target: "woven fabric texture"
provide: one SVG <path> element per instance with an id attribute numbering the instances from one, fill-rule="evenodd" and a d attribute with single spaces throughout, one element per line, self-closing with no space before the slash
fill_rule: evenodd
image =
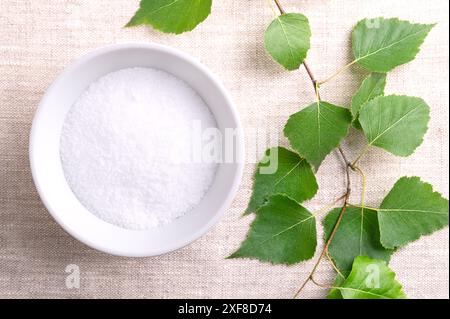
<path id="1" fill-rule="evenodd" d="M 116 0 L 0 0 L 0 298 L 115 298 L 290 298 L 311 269 L 313 260 L 292 267 L 276 266 L 249 260 L 224 260 L 245 238 L 252 217 L 241 217 L 250 197 L 255 160 L 265 149 L 256 147 L 256 137 L 266 133 L 285 145 L 282 130 L 288 116 L 314 100 L 314 93 L 304 69 L 293 72 L 284 71 L 265 54 L 263 43 L 263 32 L 275 15 L 268 0 L 214 0 L 212 15 L 194 31 L 177 36 L 166 35 L 145 27 L 123 28 L 138 6 L 138 1 Z M 161 257 L 138 259 L 112 257 L 89 248 L 72 238 L 52 219 L 39 199 L 32 181 L 28 159 L 28 136 L 34 112 L 47 87 L 70 62 L 92 49 L 109 44 L 127 42 L 155 42 L 179 48 L 196 57 L 220 77 L 230 92 L 239 111 L 247 133 L 248 162 L 238 196 L 224 218 L 205 236 L 186 248 Z M 448 20 L 449 2 L 445 0 L 424 1 L 418 0 L 283 0 L 286 10 L 302 12 L 310 18 L 313 35 L 308 61 L 317 77 L 323 79 L 351 60 L 350 33 L 356 22 L 364 17 L 395 16 L 418 22 L 439 24 L 430 34 L 416 60 L 389 73 L 387 92 L 423 97 L 431 107 L 431 123 L 423 144 L 411 158 L 397 158 L 375 148 L 360 162 L 367 175 L 367 196 L 369 205 L 377 205 L 400 176 L 418 176 L 434 185 L 435 189 L 448 197 L 449 164 L 448 131 L 449 109 L 449 65 Z M 445 229 L 401 249 L 394 256 L 390 263 L 410 298 L 449 298 L 449 232 Z M 320 191 L 314 200 L 305 205 L 312 210 L 318 209 L 344 193 L 343 171 L 338 155 L 333 153 L 326 160 L 318 173 Z M 366 73 L 358 67 L 354 67 L 323 87 L 322 99 L 346 106 Z M 66 267 L 71 264 L 79 265 L 81 273 L 80 289 L 66 289 Z M 352 159 L 365 141 L 360 135 L 353 132 L 343 146 Z M 322 283 L 332 283 L 333 271 L 325 262 L 316 275 Z M 303 298 L 322 298 L 327 292 L 310 284 L 303 293 Z M 359 182 L 355 176 L 352 202 L 359 201 Z"/>

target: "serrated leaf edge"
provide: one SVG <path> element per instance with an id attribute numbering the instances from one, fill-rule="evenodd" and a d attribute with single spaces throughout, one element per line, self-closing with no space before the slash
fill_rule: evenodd
<path id="1" fill-rule="evenodd" d="M 255 215 L 256 215 L 255 219 L 253 220 L 247 233 L 245 238 L 238 249 L 233 253 L 224 259 L 235 259 L 239 258 L 253 260 L 258 260 L 262 262 L 268 263 L 272 265 L 280 265 L 291 266 L 296 265 L 307 260 L 301 260 L 297 262 L 275 262 L 268 260 L 263 260 L 256 257 L 244 256 L 236 255 L 240 250 L 242 246 L 248 239 L 254 223 L 258 217 L 257 214 L 262 208 L 268 206 L 270 200 L 267 200 L 262 206 L 258 208 Z M 276 194 L 269 196 L 272 197 L 281 196 L 294 202 L 299 206 L 302 207 L 312 215 L 306 219 L 301 221 L 302 223 L 310 219 L 315 219 L 317 224 L 317 217 L 313 214 L 307 209 L 289 196 L 279 193 L 281 194 Z M 313 257 L 317 250 L 317 243 L 314 248 Z M 295 227 L 301 223 L 299 223 L 296 225 L 290 227 Z"/>
<path id="2" fill-rule="evenodd" d="M 352 97 L 350 110 L 352 117 L 352 126 L 359 130 L 355 125 L 358 120 L 360 112 L 363 106 L 374 99 L 385 95 L 385 89 L 387 82 L 387 73 L 372 72 L 371 74 L 370 74 L 365 78 L 356 92 Z M 361 104 L 359 109 L 357 113 L 353 115 L 353 103 L 354 99 L 359 92 L 361 88 L 365 85 L 365 83 L 369 81 L 372 76 L 377 74 L 384 75 L 383 92 L 381 95 L 375 96 L 366 100 L 365 102 Z M 370 97 L 375 89 L 376 88 L 372 88 L 371 92 L 370 93 L 369 95 Z"/>
<path id="3" fill-rule="evenodd" d="M 411 25 L 416 26 L 429 27 L 429 30 L 422 30 L 413 35 L 416 35 L 422 32 L 426 32 L 426 35 L 422 41 L 421 40 L 417 49 L 414 54 L 414 60 L 420 52 L 422 44 L 425 42 L 426 37 L 437 24 L 437 23 L 428 24 L 416 23 L 412 23 L 407 20 L 402 20 L 398 18 L 389 18 L 379 17 L 377 18 L 370 18 L 372 19 L 367 18 L 360 20 L 354 27 L 353 31 L 362 24 L 367 22 L 369 20 L 374 20 L 393 21 L 401 23 L 407 23 Z M 355 57 L 355 63 L 357 63 L 362 60 L 365 59 L 374 54 L 383 51 L 388 47 L 380 49 L 367 55 L 363 57 Z M 370 71 L 377 73 L 385 73 L 390 72 L 383 70 L 371 69 Z M 407 38 L 412 35 L 409 35 L 409 36 L 401 40 L 394 44 L 389 45 L 388 48 L 401 42 Z M 352 32 L 352 43 L 354 40 L 354 32 Z M 364 69 L 368 69 L 362 66 Z M 394 67 L 391 71 L 397 67 Z"/>
<path id="4" fill-rule="evenodd" d="M 243 214 L 243 216 L 247 216 L 253 213 L 257 213 L 263 206 L 267 204 L 268 200 L 271 196 L 282 195 L 290 199 L 300 205 L 302 203 L 315 197 L 319 189 L 318 184 L 316 179 L 316 184 L 317 188 L 314 194 L 313 193 L 310 197 L 306 197 L 301 203 L 287 194 L 283 192 L 279 192 L 271 193 L 265 195 L 265 202 L 256 209 L 254 210 L 249 210 L 249 206 L 253 196 L 253 193 L 252 194 L 247 208 Z M 315 172 L 313 166 L 303 157 L 296 151 L 290 149 L 286 147 L 279 146 L 277 147 L 273 147 L 266 150 L 265 155 L 267 151 L 275 148 L 282 148 L 297 155 L 301 160 L 291 169 L 293 170 L 299 166 L 303 161 L 307 163 L 310 167 L 313 173 Z M 256 169 L 253 175 L 253 179 L 252 192 L 254 191 L 254 186 L 256 175 L 262 163 L 261 160 L 258 164 Z M 285 174 L 285 175 L 278 183 L 284 179 L 289 174 Z"/>
<path id="5" fill-rule="evenodd" d="M 388 262 L 378 259 L 374 259 L 370 257 L 363 255 L 361 255 L 356 257 L 355 258 L 353 263 L 355 263 L 356 259 L 361 258 L 366 258 L 372 261 L 372 262 L 376 262 L 381 263 L 388 268 L 389 272 L 387 273 L 388 277 L 397 283 L 399 291 L 401 294 L 403 298 L 408 298 L 407 297 L 403 290 L 403 286 L 397 279 L 396 273 L 390 268 Z M 346 290 L 359 292 L 379 297 L 382 297 L 382 299 L 391 299 L 393 298 L 388 298 L 383 295 L 368 292 L 364 290 L 360 289 L 353 288 L 339 287 L 332 287 L 332 289 L 337 289 L 341 292 L 342 290 Z M 349 274 L 345 280 L 344 285 L 353 271 L 353 267 L 352 265 L 352 269 L 349 273 Z M 346 299 L 343 295 L 342 296 L 343 299 Z"/>
<path id="6" fill-rule="evenodd" d="M 295 149 L 291 146 L 294 150 L 300 157 L 305 159 L 309 164 L 315 173 L 318 171 L 321 165 L 326 158 L 330 155 L 333 150 L 339 147 L 339 146 L 349 133 L 350 128 L 351 124 L 351 112 L 348 108 L 330 103 L 325 101 L 319 101 L 306 106 L 301 110 L 289 116 L 288 120 L 283 130 L 283 133 L 285 137 L 289 140 L 289 143 L 292 144 L 288 136 L 287 135 L 287 126 L 289 122 L 294 116 L 308 108 L 314 105 L 317 105 L 319 114 L 320 116 L 320 111 L 321 103 L 325 103 L 333 106 L 336 107 L 344 109 L 348 111 L 350 116 L 350 122 L 348 123 L 345 135 L 341 138 L 335 148 L 333 149 L 327 154 L 325 156 L 318 164 L 317 167 L 308 160 L 300 150 Z M 320 124 L 319 126 L 319 136 L 320 134 Z"/>
<path id="7" fill-rule="evenodd" d="M 321 223 L 324 230 L 323 234 L 323 238 L 326 243 L 328 239 L 326 231 L 325 230 L 325 223 L 326 219 L 329 215 L 332 212 L 336 209 L 340 209 L 342 207 L 336 207 L 332 209 L 331 209 L 326 216 L 322 219 Z M 356 208 L 358 209 L 372 211 L 377 214 L 377 221 L 378 219 L 378 208 L 368 207 L 363 207 L 351 205 L 349 203 L 348 208 Z M 379 259 L 376 260 L 384 260 L 388 265 L 392 257 L 392 255 L 396 249 L 391 249 L 384 247 L 381 243 L 381 233 L 379 238 L 381 246 L 387 250 L 388 250 L 392 251 L 387 260 Z M 332 256 L 331 252 L 329 252 L 329 256 L 332 260 L 334 264 L 335 267 L 342 273 L 346 272 L 338 267 L 336 259 Z M 361 228 L 360 238 L 360 242 L 362 237 L 362 232 L 363 230 Z M 380 225 L 378 221 L 378 227 L 380 230 Z M 360 244 L 360 254 L 361 252 L 361 242 Z M 368 256 L 367 255 L 368 258 L 373 259 L 372 257 Z M 361 226 L 362 228 L 363 224 L 363 222 Z M 359 255 L 362 256 L 366 256 L 364 255 Z M 344 217 L 345 219 L 345 214 Z"/>
<path id="8" fill-rule="evenodd" d="M 310 44 L 311 46 L 310 40 L 312 33 L 310 27 L 309 28 L 308 36 L 309 38 L 308 50 L 307 51 L 304 58 L 299 62 L 297 66 L 293 68 L 289 68 L 284 65 L 275 59 L 275 58 L 268 49 L 267 46 L 266 36 L 267 32 L 275 23 L 279 23 L 282 30 L 287 43 L 288 43 L 291 58 L 294 63 L 292 64 L 296 64 L 291 45 L 290 44 L 288 36 L 284 30 L 283 23 L 281 17 L 289 15 L 301 16 L 305 20 L 309 27 L 309 19 L 304 15 L 300 13 L 285 13 L 276 17 L 268 26 L 265 31 L 264 42 L 264 46 L 266 51 L 272 59 L 274 61 L 283 67 L 286 71 L 293 71 L 298 70 L 303 63 L 306 59 L 308 55 L 310 48 Z"/>
<path id="9" fill-rule="evenodd" d="M 425 131 L 419 143 L 409 155 L 404 155 L 396 154 L 392 152 L 386 150 L 381 147 L 372 144 L 377 140 L 381 137 L 381 136 L 385 134 L 399 123 L 401 123 L 399 119 L 395 124 L 385 131 L 375 139 L 371 142 L 368 141 L 368 146 L 373 147 L 375 147 L 383 150 L 394 155 L 394 156 L 401 157 L 405 158 L 410 156 L 415 153 L 418 148 L 423 144 L 424 140 L 425 137 L 429 129 L 430 113 L 431 110 L 429 106 L 424 99 L 423 99 L 419 97 L 391 94 L 393 95 L 384 95 L 376 97 L 362 105 L 360 109 L 360 114 L 364 107 L 366 107 L 371 103 L 375 103 L 377 100 L 391 97 L 410 98 L 414 98 L 420 100 L 426 105 L 428 109 L 428 113 L 426 127 Z M 402 119 L 407 116 L 405 114 L 402 118 Z M 366 136 L 365 131 L 364 134 Z"/>
<path id="10" fill-rule="evenodd" d="M 143 9 L 140 3 L 140 6 L 136 12 L 130 20 L 123 28 L 127 28 L 139 26 L 143 25 L 150 26 L 155 30 L 156 30 L 162 33 L 169 34 L 173 34 L 178 35 L 186 32 L 190 32 L 193 30 L 207 19 L 211 13 L 212 9 L 212 4 L 208 9 L 208 11 L 204 18 L 197 23 L 191 28 L 186 29 L 178 32 L 176 31 L 166 31 L 161 28 L 162 27 L 157 26 L 150 21 L 146 20 L 138 23 L 134 23 L 133 21 L 137 16 L 139 12 L 139 11 Z M 180 0 L 175 0 L 175 1 L 156 10 L 151 13 L 152 14 L 175 3 L 179 1 Z"/>
<path id="11" fill-rule="evenodd" d="M 421 183 L 423 187 L 427 189 L 433 196 L 437 196 L 443 199 L 449 201 L 442 194 L 434 190 L 433 185 L 427 182 L 423 181 L 420 177 L 414 176 L 409 177 L 405 176 L 399 179 L 394 185 L 389 192 L 385 197 L 380 205 L 382 207 L 385 198 L 389 196 L 390 192 L 396 187 L 398 183 L 405 179 L 417 181 Z M 448 224 L 441 227 L 436 227 L 430 231 L 414 237 L 415 238 L 397 246 L 390 246 L 383 242 L 382 236 L 380 236 L 380 241 L 383 247 L 387 249 L 396 249 L 407 245 L 418 240 L 424 236 L 428 236 L 432 234 L 437 231 L 441 230 L 448 226 Z M 387 209 L 377 208 L 377 212 L 388 211 L 392 211 L 392 209 Z M 380 235 L 381 235 L 382 229 L 379 222 L 380 231 Z"/>

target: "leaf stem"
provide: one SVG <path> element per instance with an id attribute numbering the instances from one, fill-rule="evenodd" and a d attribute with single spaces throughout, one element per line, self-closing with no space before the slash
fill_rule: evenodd
<path id="1" fill-rule="evenodd" d="M 285 14 L 286 13 L 281 4 L 279 1 L 280 0 L 274 0 L 276 5 L 277 5 L 277 6 L 279 10 L 281 15 Z"/>
<path id="2" fill-rule="evenodd" d="M 364 205 L 357 205 L 349 204 L 349 207 L 362 208 L 369 210 L 375 211 L 376 212 L 380 210 L 380 208 L 371 207 L 366 205 L 362 206 Z"/>
<path id="3" fill-rule="evenodd" d="M 319 215 L 325 212 L 327 212 L 333 208 L 334 208 L 337 203 L 341 201 L 345 198 L 346 194 L 343 195 L 336 199 L 332 202 L 326 205 L 320 209 L 312 213 L 313 216 Z"/>
<path id="4" fill-rule="evenodd" d="M 316 286 L 326 289 L 332 289 L 333 287 L 331 286 L 322 284 L 316 281 L 314 277 L 312 277 L 311 280 Z"/>
<path id="5" fill-rule="evenodd" d="M 318 84 L 319 86 L 324 84 L 332 80 L 338 76 L 350 67 L 356 63 L 357 63 L 357 60 L 355 60 L 350 63 L 346 65 L 337 71 L 332 75 L 325 80 L 319 81 Z"/>
<path id="6" fill-rule="evenodd" d="M 351 166 L 354 167 L 357 165 L 357 164 L 365 154 L 369 151 L 370 147 L 370 144 L 369 144 L 365 146 L 354 161 L 352 162 Z"/>
<path id="7" fill-rule="evenodd" d="M 317 103 L 320 104 L 321 100 L 321 98 L 319 88 L 317 85 L 315 89 L 316 99 Z"/>
<path id="8" fill-rule="evenodd" d="M 362 184 L 361 197 L 361 208 L 364 209 L 365 207 L 366 188 L 366 177 L 363 171 L 358 167 L 354 165 L 352 165 L 353 170 L 355 170 L 361 177 Z"/>
<path id="9" fill-rule="evenodd" d="M 267 0 L 269 6 L 275 18 L 278 18 L 278 12 L 277 14 L 276 10 L 273 5 L 272 0 Z"/>
<path id="10" fill-rule="evenodd" d="M 328 259 L 330 263 L 334 269 L 341 277 L 345 278 L 345 277 L 334 262 L 332 258 L 329 253 L 329 251 L 327 251 L 326 254 Z"/>

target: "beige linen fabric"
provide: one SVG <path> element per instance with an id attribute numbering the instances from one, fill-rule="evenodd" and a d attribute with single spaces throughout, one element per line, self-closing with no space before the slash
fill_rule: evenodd
<path id="1" fill-rule="evenodd" d="M 271 265 L 249 260 L 227 260 L 223 259 L 236 249 L 244 238 L 253 217 L 241 217 L 251 194 L 253 163 L 247 165 L 238 196 L 222 221 L 205 236 L 188 247 L 162 257 L 138 259 L 113 257 L 88 248 L 65 233 L 49 215 L 38 197 L 31 178 L 28 160 L 28 135 L 33 115 L 44 92 L 54 79 L 71 61 L 90 50 L 106 44 L 130 42 L 157 42 L 181 49 L 195 56 L 221 78 L 233 97 L 247 131 L 248 153 L 251 163 L 256 128 L 263 132 L 275 134 L 283 144 L 282 128 L 288 116 L 314 100 L 312 88 L 303 69 L 290 73 L 283 70 L 264 53 L 263 32 L 274 16 L 268 0 L 215 0 L 212 15 L 193 32 L 177 36 L 165 35 L 144 27 L 128 29 L 122 28 L 137 8 L 139 1 L 119 0 L 0 0 L 0 297 L 9 298 L 32 297 L 77 297 L 88 298 L 111 297 L 182 298 L 289 298 L 312 267 L 313 261 L 290 267 Z M 398 178 L 405 175 L 416 175 L 433 184 L 436 190 L 448 197 L 448 122 L 449 118 L 448 73 L 448 1 L 390 0 L 282 0 L 286 10 L 304 12 L 310 19 L 313 33 L 312 46 L 308 59 L 317 78 L 323 78 L 351 60 L 349 36 L 353 25 L 364 17 L 395 16 L 423 23 L 439 23 L 427 39 L 417 59 L 389 74 L 387 92 L 423 97 L 431 106 L 432 120 L 423 144 L 411 158 L 397 158 L 374 148 L 361 163 L 368 177 L 368 204 L 376 206 Z M 413 298 L 449 298 L 449 234 L 447 228 L 396 252 L 391 264 L 408 295 Z M 330 154 L 317 175 L 321 189 L 317 197 L 306 205 L 312 210 L 317 209 L 343 193 L 344 185 L 342 167 L 336 154 Z M 322 98 L 338 104 L 348 105 L 352 94 L 366 73 L 355 67 L 323 87 Z M 81 272 L 81 288 L 69 290 L 65 287 L 66 267 L 69 263 L 79 265 Z M 353 132 L 344 146 L 352 159 L 365 140 Z M 317 276 L 324 283 L 332 282 L 333 270 L 324 263 Z M 302 296 L 306 298 L 317 298 L 326 295 L 323 290 L 310 284 Z M 356 177 L 352 202 L 359 201 L 359 182 Z"/>

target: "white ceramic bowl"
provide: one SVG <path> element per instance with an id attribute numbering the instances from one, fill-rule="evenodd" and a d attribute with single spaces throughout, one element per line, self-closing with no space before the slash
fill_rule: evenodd
<path id="1" fill-rule="evenodd" d="M 48 89 L 39 106 L 34 119 L 30 139 L 30 156 L 31 170 L 36 187 L 43 202 L 53 217 L 69 234 L 91 247 L 110 254 L 133 257 L 153 256 L 163 254 L 180 248 L 194 241 L 208 231 L 220 218 L 230 205 L 237 191 L 242 175 L 244 159 L 244 144 L 242 130 L 237 112 L 226 90 L 209 70 L 191 57 L 177 50 L 154 44 L 125 44 L 110 46 L 96 50 L 84 56 L 66 69 Z M 76 198 L 65 179 L 60 158 L 59 148 L 61 131 L 65 117 L 74 102 L 85 89 L 95 80 L 108 73 L 130 67 L 152 67 L 171 73 L 191 85 L 202 97 L 209 106 L 216 119 L 219 129 L 234 128 L 239 131 L 235 146 L 238 157 L 235 163 L 220 164 L 213 185 L 198 206 L 190 213 L 165 226 L 145 231 L 136 231 L 124 229 L 105 222 L 89 212 Z"/>

